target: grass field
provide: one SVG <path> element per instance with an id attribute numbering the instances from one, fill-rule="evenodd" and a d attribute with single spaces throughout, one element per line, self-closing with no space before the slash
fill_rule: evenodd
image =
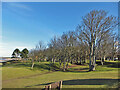
<path id="1" fill-rule="evenodd" d="M 16 63 L 7 65 L 3 67 L 2 68 L 2 87 L 5 88 L 44 88 L 44 86 L 49 84 L 55 82 L 62 80 L 63 82 L 63 88 L 116 88 L 118 83 L 118 70 L 117 63 L 119 62 L 105 62 L 105 65 L 99 65 L 99 62 L 98 65 L 96 67 L 96 71 L 90 72 L 88 72 L 89 65 L 77 65 L 74 67 L 70 67 L 67 72 L 58 71 L 58 69 L 59 65 L 57 63 L 51 67 L 51 72 L 49 69 L 49 62 L 41 62 L 40 64 L 38 63 L 35 64 L 35 66 L 34 70 L 31 70 L 30 68 L 31 64 L 29 63 Z"/>

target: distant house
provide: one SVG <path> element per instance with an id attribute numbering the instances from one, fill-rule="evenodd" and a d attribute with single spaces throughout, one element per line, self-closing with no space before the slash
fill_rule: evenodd
<path id="1" fill-rule="evenodd" d="M 11 62 L 11 63 L 16 61 L 21 60 L 21 58 L 17 58 L 5 57 L 0 57 L 1 61 L 0 59 L 0 64 L 1 62 L 4 66 L 7 62 Z"/>

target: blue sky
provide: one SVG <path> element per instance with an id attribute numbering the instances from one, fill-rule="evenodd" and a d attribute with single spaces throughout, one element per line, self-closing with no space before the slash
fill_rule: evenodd
<path id="1" fill-rule="evenodd" d="M 59 36 L 64 32 L 71 30 L 75 30 L 76 26 L 81 23 L 81 18 L 89 12 L 94 9 L 98 10 L 102 9 L 108 11 L 109 13 L 107 14 L 117 16 L 118 14 L 118 3 L 112 2 L 105 2 L 101 3 L 95 2 L 97 3 L 89 2 L 70 2 L 45 2 L 22 2 L 24 3 L 18 2 L 6 2 L 2 3 L 2 44 L 0 48 L 1 48 L 2 52 L 1 51 L 1 56 L 11 56 L 12 53 L 15 48 L 19 48 L 21 51 L 23 48 L 27 48 L 29 49 L 34 48 L 37 43 L 41 40 L 45 42 L 47 44 L 51 38 L 55 35 L 57 35 Z"/>

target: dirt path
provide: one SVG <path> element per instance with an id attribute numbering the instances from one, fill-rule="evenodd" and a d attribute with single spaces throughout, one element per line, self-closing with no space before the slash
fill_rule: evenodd
<path id="1" fill-rule="evenodd" d="M 7 82 L 19 79 L 24 79 L 32 77 L 34 77 L 47 74 L 55 72 L 58 72 L 56 71 L 51 71 L 53 72 L 48 72 L 44 73 L 40 74 L 42 73 L 38 74 L 37 74 L 26 76 L 14 78 L 12 79 L 2 80 L 2 82 L 7 83 Z M 74 64 L 70 66 L 67 67 L 70 68 L 79 66 Z"/>
<path id="2" fill-rule="evenodd" d="M 73 64 L 73 65 L 67 67 L 69 68 L 76 67 L 80 65 Z"/>
<path id="3" fill-rule="evenodd" d="M 78 69 L 73 69 L 73 71 L 79 71 L 77 72 L 86 71 L 84 72 L 89 71 L 87 69 L 89 68 L 78 68 L 80 69 L 76 68 Z M 74 64 L 72 65 L 67 67 L 70 68 L 80 66 L 78 65 Z M 87 65 L 79 65 L 81 66 L 85 66 Z M 68 71 L 69 71 L 69 70 L 68 69 Z"/>

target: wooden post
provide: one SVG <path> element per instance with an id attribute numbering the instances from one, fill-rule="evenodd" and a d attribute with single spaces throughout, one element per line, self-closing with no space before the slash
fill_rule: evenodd
<path id="1" fill-rule="evenodd" d="M 48 89 L 49 90 L 51 90 L 51 84 L 49 84 Z"/>
<path id="2" fill-rule="evenodd" d="M 48 88 L 46 87 L 45 85 L 45 90 Z"/>
<path id="3" fill-rule="evenodd" d="M 60 81 L 59 84 L 59 90 L 63 89 L 62 88 L 62 81 Z"/>
<path id="4" fill-rule="evenodd" d="M 45 90 L 48 90 L 48 86 L 45 86 Z"/>

